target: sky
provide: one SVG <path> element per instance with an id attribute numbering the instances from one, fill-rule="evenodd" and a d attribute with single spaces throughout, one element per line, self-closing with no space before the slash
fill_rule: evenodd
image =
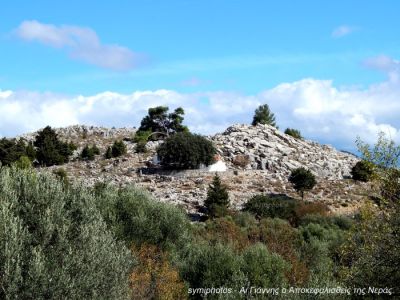
<path id="1" fill-rule="evenodd" d="M 395 141 L 400 141 L 400 17 L 400 2 L 393 0 L 371 1 L 342 0 L 328 1 L 251 1 L 238 0 L 166 1 L 145 0 L 139 1 L 75 1 L 27 1 L 3 1 L 0 6 L 0 136 L 10 137 L 50 125 L 56 127 L 78 124 L 105 126 L 138 126 L 150 106 L 165 105 L 173 109 L 181 105 L 185 110 L 185 122 L 193 132 L 205 134 L 221 132 L 233 123 L 251 123 L 254 110 L 261 104 L 268 104 L 275 114 L 280 130 L 289 127 L 299 129 L 305 138 L 332 145 L 343 150 L 354 151 L 356 136 L 372 144 L 381 130 Z"/>

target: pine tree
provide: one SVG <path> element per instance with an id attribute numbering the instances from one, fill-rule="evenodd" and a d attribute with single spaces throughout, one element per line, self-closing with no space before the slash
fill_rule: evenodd
<path id="1" fill-rule="evenodd" d="M 266 104 L 259 106 L 255 111 L 252 124 L 254 126 L 258 124 L 265 124 L 277 127 L 275 122 L 275 118 L 274 114 L 270 111 L 269 106 Z"/>
<path id="2" fill-rule="evenodd" d="M 207 198 L 205 201 L 205 205 L 208 210 L 210 217 L 220 217 L 226 214 L 229 203 L 229 197 L 226 186 L 222 184 L 219 176 L 215 173 L 212 184 L 210 184 L 207 194 Z"/>
<path id="3" fill-rule="evenodd" d="M 62 164 L 68 161 L 69 157 L 77 147 L 71 143 L 66 143 L 59 140 L 58 136 L 54 130 L 49 126 L 48 126 L 41 130 L 38 134 L 35 140 L 34 145 L 38 151 L 36 153 L 37 159 L 41 165 L 47 166 L 58 165 Z"/>
<path id="4" fill-rule="evenodd" d="M 304 192 L 308 190 L 311 190 L 316 184 L 315 176 L 311 173 L 311 171 L 302 167 L 294 170 L 291 173 L 289 180 L 293 185 L 295 190 L 300 193 L 303 201 L 304 199 Z"/>
<path id="5" fill-rule="evenodd" d="M 105 154 L 105 158 L 107 159 L 111 159 L 112 157 L 112 148 L 113 147 L 109 146 L 106 151 Z"/>

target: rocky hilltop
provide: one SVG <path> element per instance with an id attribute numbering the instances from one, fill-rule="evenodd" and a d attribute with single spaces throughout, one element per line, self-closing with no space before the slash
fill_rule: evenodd
<path id="1" fill-rule="evenodd" d="M 268 125 L 232 125 L 225 132 L 208 137 L 216 146 L 222 159 L 228 166 L 228 170 L 220 174 L 223 181 L 229 188 L 231 203 L 234 208 L 240 208 L 251 196 L 261 193 L 284 193 L 294 197 L 298 196 L 286 179 L 292 169 L 302 166 L 310 169 L 317 177 L 317 186 L 306 196 L 310 200 L 317 200 L 326 202 L 333 211 L 348 212 L 359 206 L 364 194 L 365 184 L 357 183 L 348 178 L 351 167 L 356 163 L 357 158 L 350 154 L 341 152 L 329 146 L 291 137 Z M 62 166 L 66 171 L 70 180 L 80 181 L 87 185 L 93 185 L 97 182 L 105 182 L 119 185 L 134 184 L 149 190 L 158 200 L 177 204 L 193 214 L 200 210 L 205 199 L 208 186 L 214 176 L 207 169 L 176 172 L 149 172 L 147 167 L 154 158 L 157 146 L 162 142 L 149 142 L 147 145 L 148 153 L 135 153 L 135 144 L 131 140 L 136 132 L 136 128 L 109 128 L 77 125 L 55 130 L 64 141 L 71 141 L 78 145 L 78 149 L 69 163 Z M 123 140 L 127 147 L 127 154 L 119 158 L 105 159 L 103 155 L 97 155 L 94 161 L 81 161 L 79 154 L 85 145 L 97 144 L 102 154 L 116 140 Z M 37 133 L 30 133 L 20 137 L 31 141 Z M 45 172 L 60 168 L 60 165 L 41 169 Z"/>
<path id="2" fill-rule="evenodd" d="M 224 133 L 215 135 L 212 139 L 220 151 L 224 158 L 233 168 L 241 166 L 245 169 L 263 170 L 276 174 L 280 178 L 284 178 L 288 176 L 291 170 L 300 167 L 305 167 L 311 170 L 317 177 L 327 179 L 342 179 L 350 176 L 350 171 L 353 166 L 357 162 L 357 158 L 353 155 L 339 151 L 328 145 L 321 145 L 315 142 L 298 139 L 283 133 L 271 126 L 258 124 L 257 126 L 243 125 L 234 125 L 228 128 Z"/>

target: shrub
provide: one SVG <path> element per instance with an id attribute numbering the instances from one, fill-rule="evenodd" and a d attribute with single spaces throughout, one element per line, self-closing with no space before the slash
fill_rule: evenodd
<path id="1" fill-rule="evenodd" d="M 308 215 L 316 215 L 327 216 L 329 209 L 326 204 L 319 202 L 310 202 L 306 203 L 302 202 L 303 203 L 299 203 L 295 209 L 296 218 L 296 222 L 298 222 L 303 218 Z"/>
<path id="2" fill-rule="evenodd" d="M 280 255 L 291 264 L 290 269 L 286 272 L 286 276 L 291 284 L 303 284 L 307 281 L 309 274 L 307 267 L 301 260 L 297 249 L 300 248 L 302 241 L 301 236 L 297 229 L 293 228 L 287 221 L 276 218 L 272 219 L 269 218 L 260 220 L 260 241 L 264 242 L 269 250 Z"/>
<path id="3" fill-rule="evenodd" d="M 126 154 L 127 150 L 126 146 L 123 141 L 115 141 L 111 148 L 112 156 L 113 157 L 118 157 L 122 155 Z"/>
<path id="4" fill-rule="evenodd" d="M 184 248 L 190 235 L 189 234 L 190 224 L 185 213 L 178 208 L 155 200 L 146 192 L 135 188 L 129 187 L 118 190 L 114 187 L 102 184 L 95 189 L 98 199 L 97 203 L 98 207 L 107 223 L 118 238 L 125 241 L 129 246 L 133 243 L 139 247 L 144 243 L 152 244 L 157 246 L 163 250 L 169 250 L 177 248 Z"/>
<path id="5" fill-rule="evenodd" d="M 293 137 L 297 139 L 303 139 L 303 137 L 301 135 L 300 131 L 295 129 L 289 128 L 287 128 L 284 132 L 284 133 Z"/>
<path id="6" fill-rule="evenodd" d="M 209 186 L 207 193 L 207 197 L 204 203 L 208 211 L 209 216 L 214 217 L 220 217 L 226 214 L 229 203 L 229 195 L 226 187 L 221 182 L 220 177 L 216 174 L 213 179 L 213 182 Z"/>
<path id="7" fill-rule="evenodd" d="M 284 194 L 270 194 L 268 195 L 257 195 L 253 197 L 247 202 L 245 204 L 243 208 L 244 211 L 247 211 L 253 214 L 258 218 L 268 218 L 266 217 L 275 218 L 279 218 L 288 220 L 292 220 L 295 216 L 296 200 Z"/>
<path id="8" fill-rule="evenodd" d="M 147 151 L 146 142 L 142 141 L 141 141 L 137 143 L 135 147 L 135 152 L 140 153 L 146 153 Z"/>
<path id="9" fill-rule="evenodd" d="M 280 255 L 270 252 L 265 245 L 258 243 L 247 248 L 242 255 L 243 260 L 242 269 L 248 280 L 250 286 L 268 288 L 276 288 L 284 286 L 286 283 L 285 273 L 290 270 L 290 264 L 283 259 Z"/>
<path id="10" fill-rule="evenodd" d="M 100 152 L 99 148 L 95 145 L 94 145 L 91 147 L 87 145 L 82 149 L 82 151 L 80 156 L 82 159 L 86 159 L 91 161 L 94 160 L 95 156 L 96 155 L 100 154 Z"/>
<path id="11" fill-rule="evenodd" d="M 50 126 L 46 126 L 43 130 L 39 131 L 34 142 L 34 146 L 36 147 L 36 158 L 40 164 L 46 166 L 59 165 L 67 162 L 69 158 L 72 154 L 76 147 L 73 143 L 66 143 L 59 140 L 58 136 L 54 130 Z"/>
<path id="12" fill-rule="evenodd" d="M 186 258 L 181 265 L 181 274 L 183 279 L 189 283 L 190 288 L 219 287 L 233 288 L 234 289 L 244 286 L 245 278 L 241 270 L 242 261 L 240 256 L 236 255 L 232 249 L 228 246 L 220 244 L 211 245 L 206 243 L 195 244 Z M 206 295 L 212 299 L 216 299 L 215 295 Z M 201 295 L 197 295 L 196 298 L 201 299 Z"/>
<path id="13" fill-rule="evenodd" d="M 28 157 L 24 155 L 25 156 L 21 156 L 17 161 L 13 163 L 13 167 L 14 166 L 20 169 L 28 169 L 32 167 L 32 162 Z"/>
<path id="14" fill-rule="evenodd" d="M 116 242 L 95 206 L 96 200 L 85 187 L 66 187 L 49 175 L 39 174 L 32 170 L 23 170 L 3 167 L 0 171 L 0 198 L 2 202 L 0 212 L 0 268 L 1 272 L 0 291 L 0 299 L 122 299 L 129 293 L 128 275 L 132 264 L 132 257 L 129 251 L 122 243 Z"/>
<path id="15" fill-rule="evenodd" d="M 302 167 L 296 169 L 292 171 L 288 181 L 292 183 L 295 190 L 300 193 L 303 201 L 304 199 L 304 192 L 312 189 L 316 184 L 315 176 L 311 173 L 311 171 Z"/>
<path id="16" fill-rule="evenodd" d="M 112 147 L 110 146 L 108 147 L 107 147 L 104 157 L 107 159 L 111 159 L 113 157 L 112 152 Z"/>
<path id="17" fill-rule="evenodd" d="M 167 168 L 178 169 L 192 169 L 199 168 L 201 164 L 208 165 L 214 161 L 214 157 L 216 150 L 211 142 L 202 136 L 186 132 L 182 132 L 173 135 L 166 139 L 163 144 L 160 145 L 157 151 L 158 156 L 162 165 Z"/>
<path id="18" fill-rule="evenodd" d="M 352 178 L 355 180 L 360 181 L 367 182 L 371 180 L 374 172 L 372 163 L 362 160 L 356 163 L 353 167 L 351 171 Z"/>
<path id="19" fill-rule="evenodd" d="M 69 184 L 68 176 L 66 170 L 63 168 L 60 168 L 53 170 L 53 174 L 56 176 L 58 180 L 64 184 Z"/>
<path id="20" fill-rule="evenodd" d="M 153 245 L 143 244 L 140 248 L 133 247 L 133 253 L 138 259 L 139 264 L 138 265 L 130 276 L 132 295 L 131 299 L 136 299 L 140 300 L 145 299 L 187 299 L 187 290 L 183 281 L 181 280 L 177 269 L 173 267 L 169 261 L 167 253 L 162 251 Z"/>
<path id="21" fill-rule="evenodd" d="M 35 150 L 31 147 L 34 147 L 29 142 L 26 146 L 25 142 L 21 139 L 19 140 L 2 138 L 0 141 L 0 161 L 2 165 L 9 166 L 13 163 L 18 161 L 22 156 L 28 157 L 31 160 L 33 160 L 35 156 Z"/>
<path id="22" fill-rule="evenodd" d="M 236 224 L 230 216 L 226 217 L 209 220 L 206 223 L 204 230 L 201 235 L 204 239 L 206 241 L 210 243 L 220 243 L 227 244 L 236 250 L 241 250 L 245 248 L 249 245 L 249 241 L 246 232 Z"/>
<path id="23" fill-rule="evenodd" d="M 253 118 L 252 125 L 254 126 L 258 124 L 265 124 L 270 125 L 276 127 L 275 118 L 274 114 L 270 111 L 269 106 L 266 104 L 259 106 L 255 111 L 254 117 Z"/>

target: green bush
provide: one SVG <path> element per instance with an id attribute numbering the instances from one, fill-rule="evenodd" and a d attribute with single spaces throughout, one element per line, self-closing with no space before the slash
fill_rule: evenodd
<path id="1" fill-rule="evenodd" d="M 15 161 L 12 165 L 20 169 L 27 169 L 32 168 L 32 162 L 28 157 L 24 155 L 25 156 L 21 156 L 16 162 Z"/>
<path id="2" fill-rule="evenodd" d="M 186 132 L 180 132 L 182 133 L 177 133 L 167 138 L 159 147 L 157 151 L 158 156 L 162 165 L 167 168 L 178 169 L 194 169 L 199 168 L 202 164 L 206 166 L 213 163 L 216 150 L 211 141 L 199 135 Z"/>
<path id="3" fill-rule="evenodd" d="M 63 168 L 60 168 L 53 170 L 53 173 L 59 181 L 66 185 L 70 184 L 69 183 L 68 175 L 65 169 Z"/>
<path id="4" fill-rule="evenodd" d="M 351 171 L 352 178 L 355 180 L 366 182 L 370 181 L 372 177 L 374 172 L 373 165 L 369 162 L 362 160 L 356 163 L 353 167 Z"/>
<path id="5" fill-rule="evenodd" d="M 212 183 L 209 187 L 207 193 L 207 197 L 204 204 L 208 211 L 209 216 L 214 217 L 219 217 L 223 216 L 227 213 L 227 209 L 229 205 L 229 195 L 226 186 L 221 183 L 220 177 L 216 174 L 213 179 Z"/>
<path id="6" fill-rule="evenodd" d="M 284 133 L 293 137 L 297 139 L 303 139 L 303 137 L 301 135 L 300 131 L 295 129 L 289 128 L 287 128 L 284 132 Z"/>
<path id="7" fill-rule="evenodd" d="M 112 148 L 110 145 L 109 148 L 108 146 L 104 155 L 105 158 L 107 159 L 111 159 L 113 157 L 112 154 Z"/>
<path id="8" fill-rule="evenodd" d="M 235 254 L 233 250 L 228 246 L 220 244 L 211 245 L 204 243 L 193 245 L 190 252 L 180 266 L 182 278 L 189 284 L 190 288 L 219 287 L 234 288 L 238 290 L 246 283 L 246 279 L 244 275 L 241 271 L 242 261 L 241 257 Z M 213 295 L 209 294 L 206 299 L 216 299 L 218 295 Z M 200 294 L 193 299 L 203 299 Z"/>
<path id="9" fill-rule="evenodd" d="M 281 256 L 275 253 L 271 253 L 264 244 L 259 243 L 253 245 L 246 249 L 242 255 L 243 261 L 242 270 L 247 278 L 250 286 L 268 288 L 275 288 L 284 286 L 286 283 L 285 273 L 290 269 L 290 264 L 284 260 Z"/>
<path id="10" fill-rule="evenodd" d="M 130 252 L 122 243 L 117 242 L 106 226 L 100 213 L 96 208 L 96 198 L 83 187 L 67 187 L 47 174 L 39 174 L 30 169 L 23 170 L 3 167 L 0 171 L 0 197 L 1 201 L 0 218 L 0 268 L 1 272 L 0 289 L 0 299 L 126 299 L 129 291 L 128 276 L 133 262 Z"/>
<path id="11" fill-rule="evenodd" d="M 293 184 L 294 189 L 299 192 L 302 198 L 303 201 L 304 199 L 304 192 L 310 190 L 316 185 L 316 181 L 315 177 L 310 170 L 304 169 L 306 168 L 301 167 L 296 169 L 292 171 L 289 177 L 289 181 Z"/>
<path id="12" fill-rule="evenodd" d="M 174 206 L 157 201 L 150 196 L 147 192 L 134 188 L 129 187 L 119 190 L 114 187 L 101 183 L 94 188 L 98 199 L 96 203 L 104 218 L 109 226 L 118 238 L 125 241 L 128 246 L 134 243 L 139 246 L 145 243 L 156 245 L 164 250 L 168 250 L 174 248 L 184 248 L 190 235 L 190 224 L 185 213 L 178 208 Z"/>
<path id="13" fill-rule="evenodd" d="M 295 216 L 296 200 L 284 194 L 271 194 L 267 195 L 257 195 L 253 197 L 244 205 L 243 210 L 249 212 L 253 214 L 258 218 L 279 218 L 288 220 L 292 220 Z"/>
<path id="14" fill-rule="evenodd" d="M 146 142 L 141 141 L 137 143 L 135 147 L 135 152 L 140 153 L 146 153 L 147 151 Z"/>
<path id="15" fill-rule="evenodd" d="M 32 161 L 36 155 L 32 145 L 29 142 L 26 146 L 25 142 L 21 139 L 19 140 L 2 138 L 0 141 L 0 161 L 2 165 L 9 166 L 13 163 L 18 161 L 22 156 L 28 157 Z"/>
<path id="16" fill-rule="evenodd" d="M 122 155 L 126 154 L 127 150 L 126 146 L 123 141 L 115 141 L 113 145 L 112 146 L 111 150 L 112 154 L 112 157 L 118 157 Z"/>
<path id="17" fill-rule="evenodd" d="M 38 161 L 42 166 L 46 166 L 59 165 L 68 162 L 69 158 L 72 154 L 76 147 L 73 143 L 68 143 L 60 141 L 55 131 L 49 126 L 46 126 L 43 130 L 39 131 L 34 142 L 34 146 L 36 147 L 36 157 Z"/>
<path id="18" fill-rule="evenodd" d="M 86 159 L 91 161 L 94 160 L 95 156 L 100 154 L 100 152 L 99 148 L 95 145 L 90 146 L 86 145 L 82 150 L 80 157 L 83 159 Z"/>

